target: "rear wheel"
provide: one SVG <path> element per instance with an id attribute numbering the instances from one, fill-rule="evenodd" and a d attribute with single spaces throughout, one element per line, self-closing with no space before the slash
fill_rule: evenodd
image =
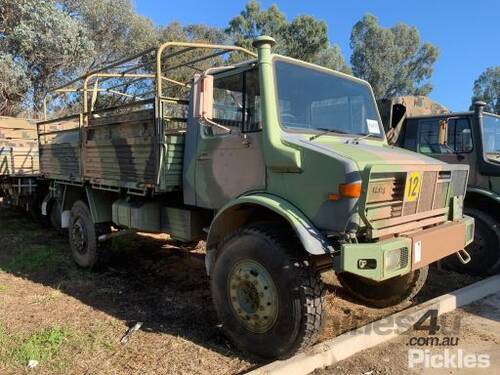
<path id="1" fill-rule="evenodd" d="M 321 328 L 324 314 L 323 307 L 323 285 L 319 275 L 308 261 L 299 241 L 292 232 L 272 224 L 255 224 L 239 230 L 226 238 L 221 245 L 211 278 L 211 287 L 214 304 L 226 333 L 239 348 L 261 358 L 272 358 L 288 356 L 314 343 Z"/>
<path id="2" fill-rule="evenodd" d="M 73 259 L 82 268 L 94 269 L 98 266 L 104 264 L 107 259 L 109 251 L 107 243 L 99 243 L 98 236 L 105 233 L 105 228 L 101 225 L 94 225 L 87 205 L 81 201 L 76 201 L 71 210 L 69 229 L 69 238 Z"/>
<path id="3" fill-rule="evenodd" d="M 350 273 L 340 273 L 337 276 L 341 284 L 351 295 L 369 305 L 381 308 L 395 305 L 413 298 L 417 295 L 424 285 L 428 274 L 428 265 L 405 275 L 399 276 L 379 282 Z"/>
<path id="4" fill-rule="evenodd" d="M 455 254 L 444 259 L 442 263 L 446 268 L 462 273 L 473 275 L 486 275 L 495 273 L 500 271 L 500 231 L 496 220 L 481 210 L 466 208 L 463 213 L 474 218 L 475 222 L 474 240 L 466 249 L 471 258 L 470 262 L 466 264 L 461 263 Z"/>

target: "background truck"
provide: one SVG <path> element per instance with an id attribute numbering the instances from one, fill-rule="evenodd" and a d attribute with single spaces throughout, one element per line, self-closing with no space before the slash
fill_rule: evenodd
<path id="1" fill-rule="evenodd" d="M 499 227 L 500 211 L 500 116 L 482 111 L 486 103 L 480 102 L 474 103 L 474 111 L 452 113 L 441 105 L 425 97 L 413 97 L 397 97 L 379 101 L 379 108 L 390 142 L 400 147 L 425 154 L 449 163 L 468 164 L 470 169 L 464 212 L 475 219 L 475 241 L 466 248 L 472 258 L 469 263 L 463 264 L 456 256 L 451 256 L 443 262 L 446 266 L 458 271 L 478 275 L 494 274 L 500 271 L 500 231 Z"/>
<path id="2" fill-rule="evenodd" d="M 39 165 L 38 144 L 36 127 L 34 122 L 24 119 L 0 116 L 0 196 L 10 197 L 12 205 L 23 207 L 34 215 L 36 219 L 40 219 L 36 208 L 39 202 L 34 202 L 35 193 L 38 187 Z"/>
<path id="3" fill-rule="evenodd" d="M 95 268 L 105 257 L 109 239 L 129 230 L 166 233 L 180 241 L 206 240 L 206 266 L 210 279 L 213 302 L 226 333 L 240 348 L 255 355 L 270 358 L 289 355 L 315 342 L 323 319 L 323 289 L 320 272 L 333 269 L 348 292 L 374 306 L 389 306 L 415 296 L 425 283 L 429 264 L 466 247 L 473 239 L 474 221 L 461 213 L 469 167 L 445 164 L 435 159 L 388 145 L 370 85 L 364 81 L 305 62 L 270 53 L 274 40 L 263 35 L 254 42 L 258 55 L 239 47 L 171 42 L 90 73 L 50 92 L 45 101 L 47 119 L 37 124 L 40 156 L 40 180 L 47 184 L 40 207 L 43 216 L 50 216 L 52 210 L 60 211 L 60 227 L 67 228 L 73 258 L 80 267 Z"/>

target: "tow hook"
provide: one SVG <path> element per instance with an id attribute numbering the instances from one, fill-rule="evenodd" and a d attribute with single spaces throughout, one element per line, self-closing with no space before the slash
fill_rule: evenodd
<path id="1" fill-rule="evenodd" d="M 470 262 L 471 258 L 470 254 L 464 249 L 458 250 L 456 254 L 459 260 L 462 264 L 466 264 Z"/>

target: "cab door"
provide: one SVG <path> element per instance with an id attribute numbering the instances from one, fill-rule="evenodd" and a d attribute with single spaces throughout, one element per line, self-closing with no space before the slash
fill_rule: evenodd
<path id="1" fill-rule="evenodd" d="M 439 143 L 439 132 L 440 122 L 445 118 L 429 118 L 419 120 L 418 145 L 418 152 L 425 154 L 451 164 L 469 164 L 471 172 L 476 164 L 476 155 L 474 151 L 474 144 L 470 121 L 468 117 L 460 117 L 458 118 L 451 118 L 448 120 L 447 139 L 445 144 Z M 469 179 L 469 184 L 475 184 L 476 175 L 470 172 Z"/>
<path id="2" fill-rule="evenodd" d="M 262 154 L 261 143 L 260 97 L 258 73 L 256 69 L 225 72 L 214 76 L 214 93 L 213 122 L 221 125 L 229 130 L 212 125 L 199 123 L 200 129 L 196 159 L 195 186 L 196 206 L 217 209 L 221 207 L 232 199 L 249 191 L 265 189 L 265 166 Z"/>

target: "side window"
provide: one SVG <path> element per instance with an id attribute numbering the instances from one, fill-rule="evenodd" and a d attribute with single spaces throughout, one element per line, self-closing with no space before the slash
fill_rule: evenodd
<path id="1" fill-rule="evenodd" d="M 260 102 L 260 94 L 258 73 L 256 69 L 232 75 L 214 79 L 214 98 L 213 105 L 214 121 L 220 124 L 235 130 L 241 130 L 245 132 L 257 131 L 261 129 Z M 212 127 L 205 128 L 206 134 L 213 135 L 226 134 L 225 130 Z"/>
<path id="2" fill-rule="evenodd" d="M 244 91 L 245 99 L 243 132 L 249 132 L 261 130 L 261 112 L 260 91 L 258 70 L 254 69 L 244 73 L 244 85 L 245 89 Z"/>
<path id="3" fill-rule="evenodd" d="M 435 119 L 421 120 L 419 124 L 419 151 L 428 154 L 440 154 L 463 153 L 472 151 L 473 147 L 471 131 L 468 119 L 462 118 L 460 119 L 451 119 L 448 121 L 447 142 L 446 144 L 439 144 L 439 133 L 440 119 Z"/>
<path id="4" fill-rule="evenodd" d="M 214 87 L 213 96 L 214 94 L 213 107 L 214 121 L 229 128 L 241 128 L 243 116 L 243 94 L 242 90 L 243 86 L 243 76 L 239 73 L 238 75 L 228 76 L 220 78 L 214 80 Z"/>
<path id="5" fill-rule="evenodd" d="M 453 139 L 448 138 L 448 143 L 453 147 L 456 153 L 466 153 L 471 152 L 473 148 L 473 144 L 471 130 L 468 119 L 464 118 L 453 120 L 454 126 Z M 451 126 L 451 120 L 450 123 Z"/>
<path id="6" fill-rule="evenodd" d="M 419 152 L 427 154 L 437 154 L 454 153 L 447 145 L 443 145 L 439 144 L 439 119 L 431 119 L 429 120 L 424 120 L 420 121 L 419 126 Z"/>

